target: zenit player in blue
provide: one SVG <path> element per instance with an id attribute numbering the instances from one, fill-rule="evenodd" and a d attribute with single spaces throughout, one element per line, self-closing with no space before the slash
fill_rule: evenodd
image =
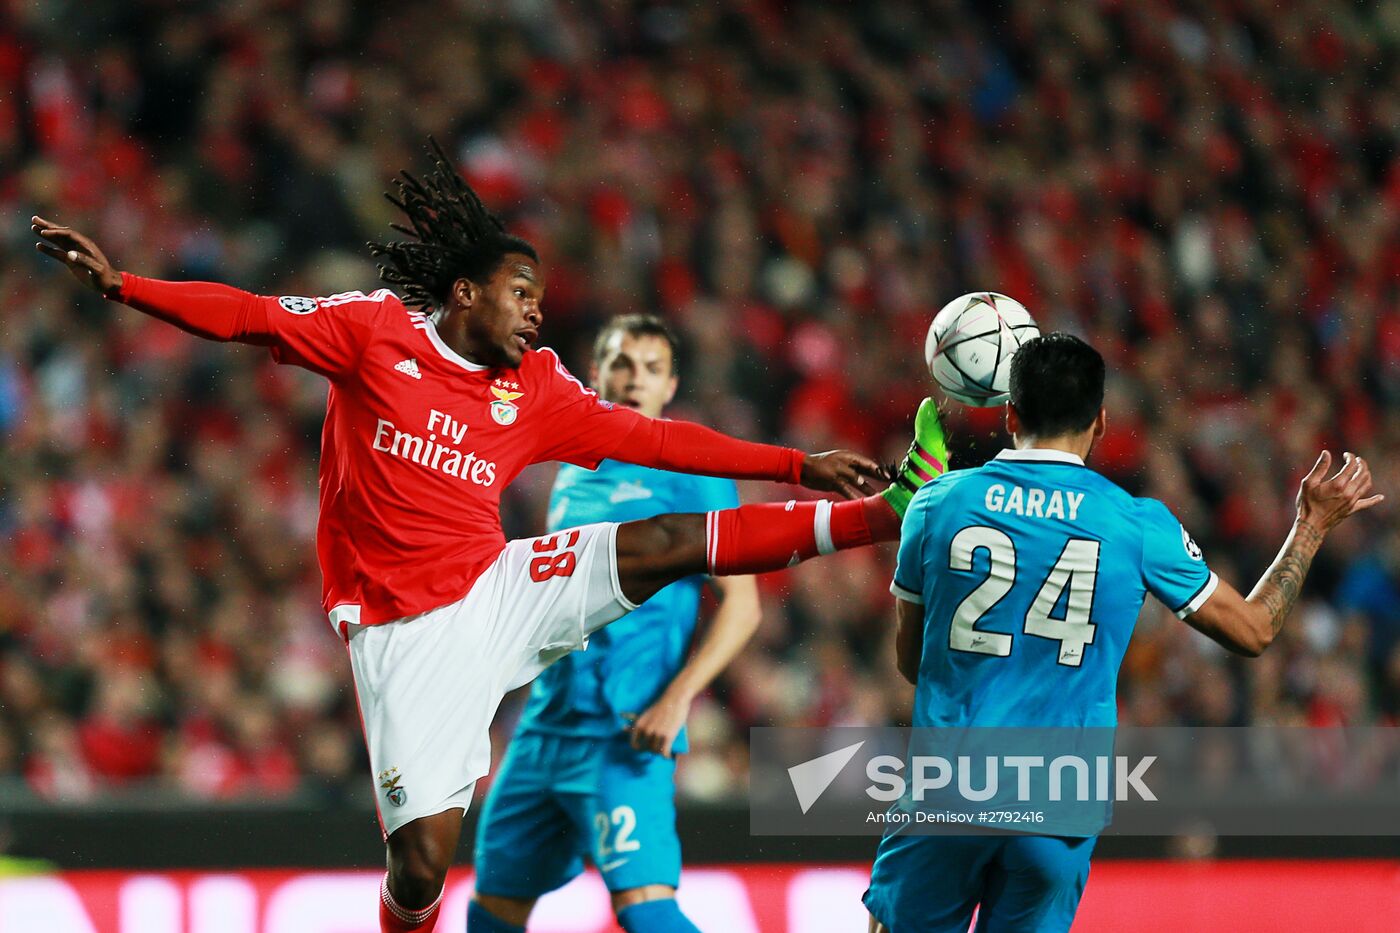
<path id="1" fill-rule="evenodd" d="M 1113 727 L 1116 723 L 1115 693 L 1118 670 L 1147 592 L 1196 628 L 1237 653 L 1255 657 L 1271 643 L 1298 596 L 1306 572 L 1327 531 L 1348 516 L 1376 504 L 1367 464 L 1348 453 L 1338 473 L 1327 479 L 1331 455 L 1324 451 L 1300 487 L 1295 523 L 1275 561 L 1246 598 L 1209 570 L 1198 547 L 1162 502 L 1131 496 L 1084 464 L 1105 429 L 1103 358 L 1073 335 L 1055 333 L 1026 342 L 1013 358 L 1006 424 L 1015 446 L 980 468 L 946 473 L 918 491 L 906 513 L 892 592 L 898 599 L 897 657 L 901 674 L 917 687 L 913 721 L 915 727 Z M 1094 838 L 1019 835 L 937 836 L 895 832 L 882 839 L 865 899 L 874 932 L 966 931 L 979 906 L 977 931 L 1052 931 L 1069 929 L 1087 880 Z"/>
<path id="2" fill-rule="evenodd" d="M 485 805 L 476 838 L 476 895 L 467 924 L 470 932 L 522 929 L 536 899 L 581 873 L 585 855 L 598 867 L 610 891 L 620 924 L 628 931 L 695 931 L 674 900 L 682 862 L 673 806 L 675 755 L 687 749 L 684 723 L 692 701 L 747 643 L 761 618 L 754 576 L 711 577 L 722 598 L 719 609 L 693 654 L 689 653 L 705 577 L 698 575 L 670 584 L 626 617 L 593 635 L 587 651 L 572 653 L 550 667 L 535 682 L 525 713 Z M 607 460 L 595 471 L 562 465 L 550 501 L 549 530 L 600 521 L 630 521 L 668 512 L 709 512 L 739 505 L 734 481 L 668 472 Z M 658 418 L 677 390 L 676 337 L 660 319 L 634 314 L 613 319 L 596 338 L 592 383 L 603 399 Z"/>

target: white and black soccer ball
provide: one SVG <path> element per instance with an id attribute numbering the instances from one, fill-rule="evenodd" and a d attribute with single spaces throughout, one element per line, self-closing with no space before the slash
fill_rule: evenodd
<path id="1" fill-rule="evenodd" d="M 960 296 L 946 304 L 934 319 L 926 337 L 925 358 L 931 375 L 948 396 L 972 407 L 991 407 L 1005 402 L 1009 395 L 1010 365 L 1016 350 L 1025 342 L 1039 336 L 1039 328 L 1025 307 L 1008 296 L 993 292 L 976 292 Z"/>

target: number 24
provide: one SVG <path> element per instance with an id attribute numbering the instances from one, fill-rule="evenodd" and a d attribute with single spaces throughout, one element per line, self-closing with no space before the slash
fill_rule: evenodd
<path id="1" fill-rule="evenodd" d="M 1084 648 L 1094 640 L 1096 626 L 1090 620 L 1098 569 L 1100 542 L 1086 539 L 1069 539 L 1026 614 L 1022 627 L 1025 633 L 1061 642 L 1057 663 L 1078 668 L 1083 660 Z M 984 526 L 973 526 L 960 530 L 951 540 L 949 562 L 951 570 L 971 571 L 976 550 L 987 550 L 990 560 L 988 576 L 959 604 L 952 616 L 948 645 L 952 650 L 1003 657 L 1010 656 L 1013 635 L 978 630 L 975 625 L 1007 595 L 1016 580 L 1016 548 L 1011 538 L 999 530 Z M 1057 620 L 1050 615 L 1068 587 L 1064 617 Z"/>

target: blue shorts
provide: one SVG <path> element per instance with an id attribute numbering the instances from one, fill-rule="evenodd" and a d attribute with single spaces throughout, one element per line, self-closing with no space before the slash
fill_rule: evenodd
<path id="1" fill-rule="evenodd" d="M 476 889 L 484 894 L 531 900 L 562 886 L 583 871 L 585 856 L 598 867 L 609 890 L 617 892 L 649 884 L 678 885 L 681 865 L 680 847 L 675 825 L 674 760 L 631 748 L 626 736 L 602 739 L 529 733 L 514 737 L 488 794 L 477 829 L 475 848 Z"/>
<path id="2" fill-rule="evenodd" d="M 864 902 L 870 913 L 893 933 L 965 933 L 979 904 L 977 933 L 1008 931 L 1069 931 L 1088 877 L 1090 857 L 1097 837 L 1080 838 L 1011 835 L 953 836 L 894 833 L 881 840 Z"/>

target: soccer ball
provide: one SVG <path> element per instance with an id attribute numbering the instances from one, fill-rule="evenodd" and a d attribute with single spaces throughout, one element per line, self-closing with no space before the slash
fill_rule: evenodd
<path id="1" fill-rule="evenodd" d="M 930 326 L 925 345 L 925 359 L 932 376 L 948 396 L 971 407 L 990 407 L 1003 403 L 1008 397 L 1011 359 L 1022 343 L 1039 336 L 1038 327 L 1024 306 L 1005 295 L 992 292 L 975 292 L 958 297 L 943 307 Z"/>

